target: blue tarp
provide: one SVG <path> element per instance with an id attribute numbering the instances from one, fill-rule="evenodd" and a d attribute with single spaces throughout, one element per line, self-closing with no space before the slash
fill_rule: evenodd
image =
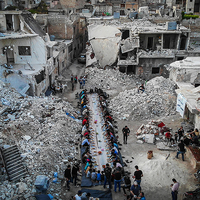
<path id="1" fill-rule="evenodd" d="M 97 190 L 85 189 L 80 190 L 83 192 L 90 193 L 91 195 L 91 197 L 98 198 L 101 200 L 112 200 L 112 194 L 110 190 L 105 191 Z"/>
<path id="2" fill-rule="evenodd" d="M 86 178 L 84 171 L 84 167 L 82 164 L 82 174 L 81 187 L 89 187 L 93 186 L 93 185 L 92 181 L 88 178 Z M 81 158 L 86 149 L 86 147 L 81 147 Z"/>
<path id="3" fill-rule="evenodd" d="M 37 195 L 35 196 L 37 200 L 51 200 L 51 199 L 48 195 L 44 194 L 40 194 L 42 195 Z"/>

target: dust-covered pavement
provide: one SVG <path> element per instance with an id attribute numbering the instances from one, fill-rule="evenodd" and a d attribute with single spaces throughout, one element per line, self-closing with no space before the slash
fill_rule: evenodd
<path id="1" fill-rule="evenodd" d="M 146 199 L 151 200 L 171 200 L 171 190 L 170 186 L 172 182 L 172 178 L 175 178 L 180 184 L 178 199 L 182 199 L 183 193 L 187 191 L 192 190 L 196 187 L 197 182 L 194 178 L 194 174 L 195 170 L 191 168 L 190 161 L 186 156 L 184 163 L 181 159 L 175 159 L 176 152 L 170 151 L 162 151 L 158 150 L 154 144 L 146 144 L 148 143 L 140 144 L 136 143 L 137 139 L 136 140 L 135 134 L 140 125 L 143 123 L 145 124 L 148 121 L 130 121 L 118 120 L 119 135 L 119 139 L 122 144 L 123 141 L 121 129 L 126 125 L 130 128 L 131 132 L 128 138 L 128 144 L 123 144 L 121 152 L 124 157 L 123 161 L 128 160 L 127 167 L 124 168 L 133 175 L 135 169 L 135 165 L 138 165 L 143 172 L 144 176 L 142 178 L 141 187 L 145 195 Z M 177 130 L 180 125 L 181 121 L 178 114 L 171 117 L 165 117 L 163 120 L 167 126 L 173 128 L 171 129 Z M 151 160 L 147 159 L 147 153 L 149 150 L 153 150 L 153 156 Z M 170 152 L 170 156 L 166 161 L 166 157 Z M 119 198 L 115 197 L 112 199 L 116 200 Z"/>

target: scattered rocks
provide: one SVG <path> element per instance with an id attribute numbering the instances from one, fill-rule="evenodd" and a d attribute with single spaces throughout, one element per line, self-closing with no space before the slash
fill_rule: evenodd
<path id="1" fill-rule="evenodd" d="M 91 68 L 86 68 L 86 70 L 85 72 L 87 76 L 87 84 L 88 86 L 93 88 L 95 87 L 109 90 L 112 89 L 116 89 L 125 87 L 125 88 L 129 87 L 133 88 L 134 87 L 142 82 L 139 78 L 134 75 L 128 75 L 119 71 L 120 70 L 110 69 L 100 69 L 96 67 L 93 68 L 89 67 Z"/>
<path id="2" fill-rule="evenodd" d="M 121 120 L 122 119 L 126 120 L 127 119 L 131 120 L 140 119 L 148 119 L 158 117 L 162 115 L 163 116 L 173 115 L 177 112 L 175 110 L 176 106 L 176 102 L 175 85 L 172 81 L 163 77 L 157 77 L 147 82 L 145 88 L 145 92 L 139 94 L 137 88 L 132 89 L 121 92 L 115 97 L 111 100 L 109 106 L 112 110 L 114 116 Z"/>
<path id="3" fill-rule="evenodd" d="M 50 179 L 50 183 L 53 179 L 53 173 L 56 172 L 63 176 L 66 165 L 74 162 L 79 159 L 78 154 L 78 150 L 74 145 L 78 140 L 80 136 L 77 132 L 81 129 L 81 124 L 78 118 L 80 113 L 79 110 L 74 109 L 71 104 L 55 96 L 45 97 L 23 97 L 14 90 L 10 88 L 7 85 L 0 82 L 0 99 L 3 99 L 0 109 L 0 146 L 3 147 L 9 146 L 17 144 L 21 154 L 22 159 L 28 170 L 29 176 L 24 178 L 18 183 L 12 183 L 8 184 L 8 180 L 3 182 L 0 187 L 0 199 L 15 199 L 19 198 L 32 199 L 35 192 L 34 182 L 37 175 L 45 175 Z M 50 188 L 57 194 L 56 198 L 61 199 L 61 187 L 60 189 L 61 184 L 50 184 Z M 74 119 L 67 115 L 66 112 L 75 118 Z M 61 179 L 57 182 L 60 183 Z"/>

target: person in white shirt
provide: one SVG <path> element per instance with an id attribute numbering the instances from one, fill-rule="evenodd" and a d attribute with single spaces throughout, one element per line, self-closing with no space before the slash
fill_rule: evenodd
<path id="1" fill-rule="evenodd" d="M 172 178 L 173 184 L 171 184 L 172 190 L 171 195 L 172 193 L 172 200 L 177 200 L 177 196 L 179 187 L 180 184 L 176 181 L 177 180 L 173 178 L 173 180 Z"/>
<path id="2" fill-rule="evenodd" d="M 82 145 L 83 146 L 89 146 L 90 144 L 89 139 L 85 138 L 87 139 L 83 140 Z"/>
<path id="3" fill-rule="evenodd" d="M 80 190 L 79 189 L 78 194 L 77 194 L 72 198 L 75 200 L 81 200 L 82 191 Z"/>

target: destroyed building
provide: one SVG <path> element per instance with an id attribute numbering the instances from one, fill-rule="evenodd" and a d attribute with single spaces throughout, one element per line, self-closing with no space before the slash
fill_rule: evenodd
<path id="1" fill-rule="evenodd" d="M 84 48 L 87 40 L 87 34 L 86 21 L 85 17 L 81 17 L 77 14 L 64 15 L 62 12 L 59 15 L 59 9 L 54 11 L 56 12 L 51 12 L 48 14 L 41 14 L 36 16 L 36 20 L 39 25 L 41 26 L 44 31 L 54 38 L 60 40 L 70 40 L 72 41 L 72 45 L 70 49 L 73 53 L 73 55 L 72 59 L 77 58 Z"/>
<path id="2" fill-rule="evenodd" d="M 188 57 L 182 61 L 178 61 L 171 63 L 169 68 L 170 74 L 170 79 L 174 81 L 177 85 L 178 89 L 176 90 L 177 96 L 177 110 L 183 118 L 187 120 L 193 124 L 195 128 L 200 128 L 200 66 L 199 61 L 200 63 L 200 58 L 198 57 Z"/>
<path id="3" fill-rule="evenodd" d="M 1 17 L 0 26 L 1 35 L 0 40 L 0 48 L 2 53 L 0 55 L 0 70 L 1 68 L 0 79 L 5 82 L 10 84 L 19 92 L 23 95 L 27 94 L 32 96 L 36 95 L 38 96 L 45 92 L 50 85 L 55 81 L 56 76 L 60 75 L 62 70 L 67 66 L 69 66 L 71 59 L 71 41 L 59 42 L 53 41 L 55 42 L 50 41 L 49 37 L 45 33 L 35 21 L 30 13 L 19 11 L 1 11 L 0 14 Z"/>
<path id="4" fill-rule="evenodd" d="M 15 7 L 21 10 L 25 9 L 29 9 L 37 7 L 40 4 L 41 0 L 25 0 L 21 1 L 9 0 L 1 0 L 0 3 L 0 10 L 3 10 L 9 7 Z"/>
<path id="5" fill-rule="evenodd" d="M 142 78 L 148 80 L 156 76 L 161 76 L 168 77 L 168 72 L 163 65 L 169 64 L 177 60 L 181 60 L 190 55 L 199 56 L 200 52 L 189 51 L 188 49 L 190 38 L 190 29 L 186 28 L 175 22 L 169 22 L 162 24 L 154 24 L 146 20 L 133 20 L 133 22 L 121 23 L 119 21 L 111 19 L 107 20 L 92 18 L 89 20 L 88 33 L 88 37 L 93 50 L 92 51 L 95 55 L 96 60 L 98 61 L 101 67 L 105 67 L 107 65 L 117 65 L 121 72 L 136 74 Z M 104 31 L 105 29 L 110 31 Z"/>
<path id="6" fill-rule="evenodd" d="M 93 7 L 93 11 L 95 16 L 110 15 L 117 15 L 115 16 L 123 15 L 121 16 L 129 14 L 129 12 L 132 12 L 137 10 L 138 8 L 138 0 L 130 0 L 126 1 L 118 0 L 113 1 L 109 0 L 93 0 L 89 1 Z"/>

